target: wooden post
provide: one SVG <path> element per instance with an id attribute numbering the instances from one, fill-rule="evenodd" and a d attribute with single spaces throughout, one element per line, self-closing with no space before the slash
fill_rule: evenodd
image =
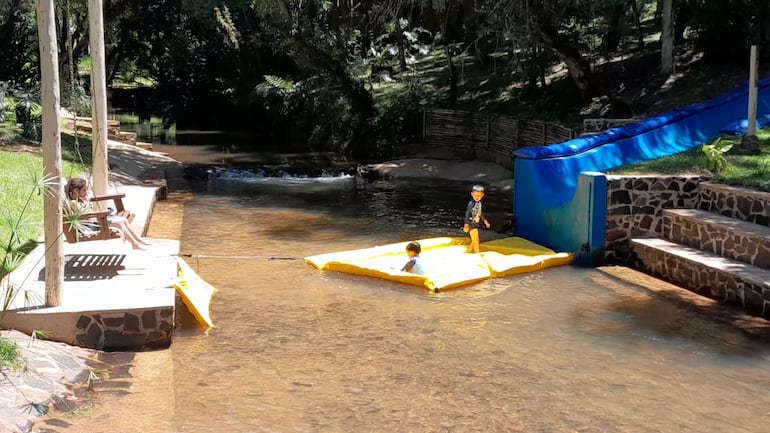
<path id="1" fill-rule="evenodd" d="M 423 116 L 422 141 L 424 145 L 427 145 L 426 137 L 427 119 L 427 110 L 423 110 Z"/>
<path id="2" fill-rule="evenodd" d="M 752 44 L 750 54 L 749 90 L 748 97 L 748 125 L 747 134 L 751 136 L 756 134 L 757 97 L 757 46 Z"/>
<path id="3" fill-rule="evenodd" d="M 519 149 L 521 146 L 521 123 L 522 123 L 520 119 L 515 119 L 516 125 L 516 129 L 515 144 L 514 149 Z"/>
<path id="4" fill-rule="evenodd" d="M 45 302 L 47 306 L 55 307 L 61 305 L 61 290 L 64 279 L 64 273 L 61 200 L 63 187 L 61 183 L 62 170 L 60 134 L 61 130 L 58 59 L 58 49 L 56 37 L 56 19 L 54 5 L 54 0 L 37 0 L 36 5 L 41 74 L 42 134 L 42 141 L 44 176 L 53 181 L 54 194 L 45 194 L 44 199 L 45 279 Z"/>
<path id="5" fill-rule="evenodd" d="M 103 195 L 107 194 L 108 176 L 107 126 L 106 82 L 103 13 L 103 0 L 88 0 L 89 32 L 90 50 L 92 62 L 91 72 L 92 118 L 92 174 L 93 191 L 95 195 Z"/>
<path id="6" fill-rule="evenodd" d="M 751 154 L 760 154 L 760 145 L 758 137 L 756 135 L 757 96 L 757 46 L 753 44 L 751 48 L 749 81 L 748 104 L 748 122 L 746 134 L 742 137 L 740 147 L 742 151 Z"/>

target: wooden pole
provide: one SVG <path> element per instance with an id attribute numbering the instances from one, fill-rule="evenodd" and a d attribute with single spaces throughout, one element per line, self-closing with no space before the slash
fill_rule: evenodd
<path id="1" fill-rule="evenodd" d="M 423 145 L 427 144 L 426 139 L 427 118 L 427 110 L 423 110 L 423 116 L 422 141 Z"/>
<path id="2" fill-rule="evenodd" d="M 92 178 L 94 195 L 103 195 L 107 193 L 108 175 L 107 128 L 106 80 L 105 65 L 104 31 L 103 14 L 103 0 L 88 0 L 89 31 L 90 51 L 92 63 L 91 71 L 92 119 Z"/>
<path id="3" fill-rule="evenodd" d="M 46 194 L 43 199 L 44 206 L 45 282 L 45 302 L 47 306 L 55 307 L 61 305 L 61 289 L 64 279 L 64 273 L 61 200 L 63 187 L 61 183 L 62 170 L 60 133 L 61 129 L 58 59 L 58 50 L 56 36 L 56 22 L 54 0 L 37 0 L 36 5 L 41 74 L 42 134 L 42 141 L 44 176 L 53 181 L 54 194 Z"/>
<path id="4" fill-rule="evenodd" d="M 757 53 L 757 46 L 752 44 L 750 54 L 749 90 L 748 99 L 748 122 L 747 135 L 752 136 L 756 135 L 757 98 L 757 72 L 758 68 Z"/>

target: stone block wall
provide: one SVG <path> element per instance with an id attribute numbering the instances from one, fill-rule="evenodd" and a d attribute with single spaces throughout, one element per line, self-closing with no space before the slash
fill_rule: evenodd
<path id="1" fill-rule="evenodd" d="M 765 226 L 770 226 L 770 193 L 749 190 L 708 182 L 704 182 L 700 187 L 700 199 L 697 208 L 701 210 L 712 212 Z"/>
<path id="2" fill-rule="evenodd" d="M 699 183 L 709 179 L 704 176 L 695 175 L 665 176 L 641 175 L 607 176 L 607 215 L 604 259 L 605 263 L 628 263 L 630 252 L 629 239 L 640 237 L 656 237 L 662 234 L 662 210 L 668 208 L 695 208 L 698 203 Z"/>
<path id="3" fill-rule="evenodd" d="M 125 312 L 121 311 L 93 314 L 83 313 L 77 321 L 76 326 L 75 344 L 78 346 L 102 350 L 107 349 L 146 349 L 167 347 L 171 343 L 174 325 L 174 308 L 162 308 Z"/>
<path id="4" fill-rule="evenodd" d="M 696 293 L 721 302 L 739 307 L 751 315 L 770 318 L 770 290 L 763 282 L 744 279 L 727 271 L 706 267 L 699 263 L 667 252 L 645 246 L 637 245 L 634 250 L 636 257 L 634 266 L 653 276 L 671 281 L 684 286 Z"/>

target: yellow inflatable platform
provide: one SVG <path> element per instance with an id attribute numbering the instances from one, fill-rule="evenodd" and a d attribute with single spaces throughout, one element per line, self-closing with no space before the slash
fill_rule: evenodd
<path id="1" fill-rule="evenodd" d="M 492 278 L 535 271 L 554 266 L 570 264 L 573 258 L 571 253 L 559 253 L 519 237 L 511 237 L 480 243 L 480 253 L 476 254 L 467 253 L 468 238 L 456 237 L 441 237 L 417 240 L 422 246 L 421 258 L 427 275 L 417 275 L 400 271 L 408 259 L 405 250 L 408 241 L 363 249 L 323 254 L 304 258 L 307 264 L 319 270 L 326 271 L 333 271 L 380 278 L 424 287 L 432 291 L 449 289 Z"/>
<path id="2" fill-rule="evenodd" d="M 180 257 L 177 261 L 177 276 L 171 284 L 176 290 L 183 302 L 201 326 L 206 327 L 212 327 L 214 326 L 209 314 L 210 303 L 213 296 L 218 290 L 209 284 L 204 280 L 183 260 Z"/>

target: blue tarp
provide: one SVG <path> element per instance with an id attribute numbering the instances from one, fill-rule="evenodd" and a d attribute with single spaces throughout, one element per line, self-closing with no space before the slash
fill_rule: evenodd
<path id="1" fill-rule="evenodd" d="M 744 85 L 734 91 L 709 101 L 670 111 L 639 122 L 610 129 L 600 134 L 576 138 L 563 143 L 539 147 L 529 147 L 515 151 L 514 211 L 517 217 L 516 234 L 555 250 L 574 252 L 574 244 L 565 245 L 563 227 L 567 227 L 577 218 L 569 212 L 580 212 L 578 207 L 569 205 L 575 194 L 578 177 L 581 172 L 603 172 L 629 164 L 658 158 L 678 153 L 702 144 L 719 135 L 723 126 L 746 117 L 748 102 L 748 86 Z M 770 113 L 770 77 L 758 81 L 758 113 Z"/>
<path id="2" fill-rule="evenodd" d="M 730 123 L 718 131 L 720 134 L 737 135 L 745 134 L 748 129 L 748 119 L 744 119 Z M 758 128 L 762 128 L 770 124 L 770 114 L 765 114 L 757 117 L 755 127 Z"/>

